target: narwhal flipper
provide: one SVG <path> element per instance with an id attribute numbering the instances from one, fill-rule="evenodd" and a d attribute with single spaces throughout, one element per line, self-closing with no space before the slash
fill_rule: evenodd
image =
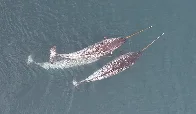
<path id="1" fill-rule="evenodd" d="M 54 63 L 55 58 L 57 55 L 56 50 L 56 46 L 53 46 L 50 50 L 50 57 L 49 61 L 51 64 Z"/>
<path id="2" fill-rule="evenodd" d="M 56 51 L 56 46 L 53 46 L 50 50 L 50 58 L 49 62 L 52 64 L 55 62 L 67 59 L 68 60 L 75 60 L 77 59 L 73 58 L 68 54 L 58 54 Z"/>

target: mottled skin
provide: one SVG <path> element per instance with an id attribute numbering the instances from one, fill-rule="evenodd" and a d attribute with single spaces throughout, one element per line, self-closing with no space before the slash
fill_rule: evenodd
<path id="1" fill-rule="evenodd" d="M 137 32 L 133 34 L 122 38 L 118 37 L 119 38 L 113 38 L 105 39 L 99 42 L 94 44 L 95 45 L 91 45 L 83 49 L 72 53 L 66 54 L 57 54 L 56 56 L 52 56 L 50 61 L 53 61 L 50 63 L 52 63 L 64 60 L 65 59 L 74 59 L 76 60 L 81 59 L 85 60 L 86 59 L 94 59 L 98 60 L 100 57 L 105 56 L 109 54 L 113 54 L 111 53 L 118 48 L 124 43 L 125 43 L 126 39 L 131 38 L 131 37 L 136 35 L 148 29 L 152 28 L 152 26 L 149 27 L 144 29 Z"/>
<path id="2" fill-rule="evenodd" d="M 86 49 L 87 50 L 82 53 L 82 55 L 86 56 L 84 55 L 88 55 L 93 56 L 97 54 L 98 56 L 100 53 L 100 56 L 106 55 L 111 53 L 116 49 L 120 47 L 124 42 L 125 44 L 126 39 L 124 38 L 109 38 L 111 39 L 106 39 L 100 42 L 96 43 L 93 45 L 87 47 Z"/>
<path id="3" fill-rule="evenodd" d="M 74 79 L 73 84 L 74 86 L 78 86 L 80 84 L 84 82 L 91 82 L 104 79 L 105 78 L 107 78 L 115 75 L 125 70 L 133 65 L 136 61 L 142 54 L 142 52 L 143 52 L 150 46 L 158 39 L 163 35 L 165 34 L 163 33 L 159 36 L 149 44 L 140 51 L 136 52 L 130 52 L 122 55 L 118 57 L 112 61 L 108 63 L 98 70 L 91 75 L 87 78 L 79 82 L 76 82 Z"/>
<path id="4" fill-rule="evenodd" d="M 52 63 L 53 65 L 53 63 L 67 59 L 90 59 L 95 58 L 93 59 L 98 59 L 103 56 L 105 56 L 109 54 L 113 54 L 111 53 L 118 48 L 124 43 L 125 43 L 126 39 L 127 38 L 122 38 L 118 37 L 120 38 L 115 38 L 105 39 L 101 41 L 96 43 L 93 45 L 91 45 L 83 49 L 72 53 L 66 54 L 58 54 L 55 52 L 54 54 L 54 49 L 56 52 L 56 46 L 52 47 L 50 52 L 52 56 L 50 58 L 50 63 Z"/>
<path id="5" fill-rule="evenodd" d="M 98 70 L 91 75 L 87 78 L 79 82 L 73 82 L 75 83 L 74 85 L 76 86 L 84 82 L 91 82 L 104 79 L 105 78 L 107 78 L 115 75 L 125 70 L 133 65 L 136 61 L 137 60 L 138 60 L 142 53 L 143 52 L 140 51 L 136 52 L 131 52 L 124 54 L 120 56 L 108 63 Z"/>
<path id="6" fill-rule="evenodd" d="M 141 54 L 141 52 L 130 52 L 128 53 L 127 53 L 123 55 L 122 55 L 118 58 L 117 58 L 114 60 L 105 65 L 104 67 L 106 67 L 110 66 L 111 68 L 110 70 L 106 70 L 106 71 L 102 69 L 103 74 L 102 72 L 101 76 L 104 76 L 109 74 L 110 75 L 114 75 L 119 73 L 120 72 L 121 72 L 126 69 L 133 65 L 136 61 L 138 58 L 139 60 L 139 58 Z"/>
<path id="7" fill-rule="evenodd" d="M 101 79 L 110 77 L 119 73 L 125 70 L 134 64 L 139 57 L 140 57 L 142 53 L 140 51 L 138 52 L 130 52 L 122 55 L 110 62 L 105 65 L 100 69 L 94 73 L 85 80 L 88 81 L 86 82 L 93 81 Z"/>

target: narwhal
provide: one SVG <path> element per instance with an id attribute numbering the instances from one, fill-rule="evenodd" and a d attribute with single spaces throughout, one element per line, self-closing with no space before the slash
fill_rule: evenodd
<path id="1" fill-rule="evenodd" d="M 108 63 L 98 70 L 96 71 L 91 75 L 87 78 L 81 81 L 77 82 L 74 79 L 73 81 L 73 85 L 76 86 L 80 85 L 81 83 L 97 81 L 97 80 L 101 80 L 107 78 L 108 78 L 117 74 L 125 70 L 133 65 L 134 65 L 134 64 L 139 58 L 145 50 L 157 40 L 163 35 L 165 34 L 163 33 L 159 36 L 149 44 L 141 50 L 136 52 L 129 52 L 120 56 Z"/>
<path id="2" fill-rule="evenodd" d="M 81 50 L 74 52 L 66 54 L 60 54 L 56 52 L 56 46 L 53 46 L 50 50 L 50 57 L 49 62 L 47 62 L 39 63 L 32 60 L 31 54 L 28 58 L 28 64 L 33 63 L 42 67 L 45 69 L 61 69 L 73 67 L 82 65 L 89 64 L 95 62 L 101 58 L 101 57 L 108 56 L 108 55 L 113 53 L 113 51 L 114 51 L 125 43 L 127 39 L 131 38 L 131 37 L 136 35 L 148 29 L 152 28 L 152 26 L 148 27 L 135 33 L 131 35 L 124 37 L 110 38 L 106 38 L 103 40 L 87 47 Z"/>
<path id="3" fill-rule="evenodd" d="M 150 28 L 152 28 L 152 26 L 146 28 L 135 33 L 131 35 L 121 38 L 122 37 L 112 38 L 106 38 L 103 40 L 87 47 L 81 50 L 67 54 L 58 54 L 56 51 L 56 46 L 53 46 L 50 50 L 50 63 L 55 64 L 55 62 L 61 61 L 67 59 L 88 59 L 92 59 L 96 60 L 91 62 L 93 62 L 97 61 L 100 57 L 107 56 L 108 54 L 112 54 L 113 52 L 114 51 L 125 43 L 127 39 L 131 38 L 131 37 L 136 35 Z"/>

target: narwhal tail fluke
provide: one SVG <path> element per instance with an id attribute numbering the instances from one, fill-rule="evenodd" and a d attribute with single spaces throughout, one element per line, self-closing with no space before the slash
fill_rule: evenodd
<path id="1" fill-rule="evenodd" d="M 140 51 L 142 52 L 144 51 L 150 46 L 157 40 L 162 36 L 165 34 L 163 33 L 159 36 L 149 44 Z"/>
<path id="2" fill-rule="evenodd" d="M 125 37 L 126 39 L 127 37 L 127 39 L 132 37 L 133 36 L 137 35 L 138 34 L 151 28 L 153 27 L 151 25 L 150 27 L 143 29 L 130 35 Z"/>
<path id="3" fill-rule="evenodd" d="M 50 50 L 50 58 L 49 62 L 52 63 L 54 62 L 54 58 L 55 58 L 57 54 L 56 51 L 56 46 L 53 46 Z"/>
<path id="4" fill-rule="evenodd" d="M 72 82 L 75 87 L 76 87 L 80 84 L 75 80 L 73 80 Z"/>
<path id="5" fill-rule="evenodd" d="M 34 63 L 34 61 L 31 54 L 30 56 L 29 54 L 27 61 L 27 63 L 28 65 Z"/>
<path id="6" fill-rule="evenodd" d="M 76 87 L 82 83 L 86 82 L 86 80 L 83 80 L 78 82 L 74 79 L 72 82 L 75 87 Z"/>

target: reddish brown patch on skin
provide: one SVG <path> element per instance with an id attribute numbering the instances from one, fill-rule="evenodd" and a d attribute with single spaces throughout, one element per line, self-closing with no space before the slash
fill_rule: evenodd
<path id="1" fill-rule="evenodd" d="M 130 52 L 122 55 L 118 57 L 112 61 L 103 66 L 103 67 L 95 72 L 96 74 L 92 79 L 86 80 L 84 81 L 89 82 L 91 82 L 96 80 L 100 80 L 99 78 L 103 77 L 102 78 L 102 79 L 110 77 L 115 75 L 125 70 L 133 65 L 134 62 L 135 64 L 136 60 L 138 60 L 142 53 L 139 51 L 137 52 Z"/>
<path id="2" fill-rule="evenodd" d="M 126 39 L 127 38 L 109 38 L 111 39 L 107 39 L 100 41 L 102 42 L 95 43 L 95 44 L 90 46 L 85 49 L 84 47 L 84 49 L 80 56 L 84 56 L 82 57 L 87 58 L 94 56 L 96 58 L 100 58 L 101 56 L 105 56 L 112 53 L 112 52 L 118 48 L 123 44 L 125 43 Z M 64 59 L 69 59 L 67 58 L 63 57 L 56 55 L 54 56 L 52 61 L 50 62 L 52 63 L 63 60 Z M 56 46 L 55 46 L 50 50 L 56 50 Z M 68 58 L 70 59 L 72 58 Z"/>
<path id="3" fill-rule="evenodd" d="M 120 47 L 121 45 L 125 43 L 126 39 L 127 38 L 117 38 L 112 41 L 112 39 L 107 39 L 100 42 L 94 45 L 96 46 L 92 47 L 92 49 L 95 48 L 95 51 L 87 53 L 85 54 L 88 55 L 92 55 L 96 53 L 103 53 L 103 55 L 106 55 L 112 52 L 116 49 Z M 109 41 L 107 40 L 111 40 L 111 42 Z"/>
<path id="4" fill-rule="evenodd" d="M 110 69 L 107 71 L 103 71 L 103 74 L 100 76 L 103 76 L 109 73 L 113 72 L 113 73 L 111 74 L 113 75 L 117 74 L 123 70 L 124 69 L 126 69 L 130 67 L 131 65 L 132 67 L 132 64 L 136 62 L 137 58 L 138 60 L 139 58 L 140 57 L 142 53 L 140 51 L 138 52 L 129 53 L 119 56 L 121 57 L 116 58 L 115 60 L 108 63 L 107 65 L 112 67 L 112 69 Z M 116 72 L 113 71 L 118 71 Z"/>

